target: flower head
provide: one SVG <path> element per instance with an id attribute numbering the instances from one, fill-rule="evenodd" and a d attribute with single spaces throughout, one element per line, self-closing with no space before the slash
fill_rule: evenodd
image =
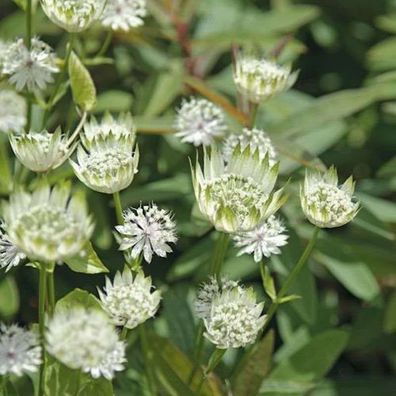
<path id="1" fill-rule="evenodd" d="M 112 379 L 116 371 L 120 371 L 124 369 L 125 357 L 125 347 L 124 343 L 120 341 L 116 331 L 104 313 L 96 309 L 88 310 L 81 307 L 77 307 L 70 310 L 62 310 L 56 311 L 53 317 L 49 322 L 46 335 L 47 347 L 48 352 L 69 368 L 78 369 L 91 374 L 95 378 L 102 376 L 108 379 Z"/>
<path id="2" fill-rule="evenodd" d="M 177 131 L 176 136 L 181 137 L 183 142 L 191 143 L 196 146 L 203 145 L 210 145 L 214 143 L 216 138 L 219 138 L 223 136 L 227 128 L 225 122 L 224 115 L 221 109 L 217 107 L 206 99 L 201 99 L 191 98 L 188 100 L 184 100 L 178 112 L 175 126 Z"/>
<path id="3" fill-rule="evenodd" d="M 138 170 L 139 154 L 138 148 L 133 151 L 135 136 L 135 131 L 131 117 L 127 115 L 121 116 L 117 122 L 109 114 L 99 125 L 94 118 L 85 128 L 81 137 L 82 143 L 77 150 L 77 162 L 70 160 L 72 166 L 77 177 L 91 189 L 100 192 L 109 194 L 123 190 L 129 186 Z"/>
<path id="4" fill-rule="evenodd" d="M 248 145 L 243 151 L 239 144 L 234 150 L 228 163 L 226 165 L 222 155 L 213 146 L 209 155 L 205 152 L 203 172 L 197 160 L 196 166 L 192 173 L 193 183 L 196 199 L 201 212 L 214 226 L 218 230 L 228 233 L 232 233 L 249 230 L 253 228 L 278 210 L 285 200 L 282 189 L 273 193 L 278 171 L 278 163 L 270 167 L 268 154 L 261 161 L 257 149 L 253 153 Z"/>
<path id="5" fill-rule="evenodd" d="M 18 247 L 13 244 L 6 233 L 3 228 L 3 223 L 0 223 L 0 268 L 5 268 L 6 272 L 12 268 L 19 265 L 21 261 L 25 260 L 26 256 Z"/>
<path id="6" fill-rule="evenodd" d="M 113 30 L 119 30 L 128 31 L 144 24 L 143 18 L 147 15 L 147 9 L 146 0 L 108 0 L 103 14 L 101 20 L 101 24 L 106 27 L 110 28 Z"/>
<path id="7" fill-rule="evenodd" d="M 267 99 L 280 92 L 287 90 L 296 82 L 298 72 L 291 73 L 290 68 L 280 66 L 274 62 L 264 59 L 259 59 L 249 56 L 239 56 L 236 61 L 234 73 L 234 81 L 239 92 L 250 101 L 254 103 L 259 103 Z"/>
<path id="8" fill-rule="evenodd" d="M 215 285 L 212 279 L 205 294 L 206 299 L 201 316 L 203 318 L 205 329 L 204 336 L 220 349 L 237 348 L 246 346 L 254 342 L 265 321 L 265 317 L 262 313 L 264 303 L 256 303 L 256 297 L 253 289 L 240 286 L 235 282 L 226 282 L 225 286 Z M 203 287 L 200 293 L 202 294 Z"/>
<path id="9" fill-rule="evenodd" d="M 31 39 L 31 47 L 29 50 L 24 43 L 23 39 L 18 39 L 13 43 L 9 45 L 5 57 L 2 70 L 3 74 L 8 75 L 11 83 L 15 85 L 16 89 L 19 91 L 23 90 L 25 87 L 30 91 L 42 90 L 46 88 L 47 84 L 53 82 L 53 78 L 52 74 L 58 72 L 58 68 L 56 64 L 55 56 L 50 46 L 37 38 Z"/>
<path id="10" fill-rule="evenodd" d="M 19 376 L 25 373 L 32 373 L 37 371 L 41 363 L 41 349 L 38 336 L 34 331 L 26 330 L 16 325 L 7 326 L 1 323 L 0 328 L 0 374 L 1 376 L 12 374 Z"/>
<path id="11" fill-rule="evenodd" d="M 13 132 L 17 133 L 22 131 L 26 123 L 27 117 L 27 108 L 25 99 L 14 91 L 5 89 L 7 90 L 0 90 L 0 132 L 4 132 L 6 133 Z"/>
<path id="12" fill-rule="evenodd" d="M 133 329 L 150 318 L 154 316 L 158 309 L 161 297 L 160 291 L 152 291 L 152 282 L 150 277 L 145 277 L 141 271 L 134 278 L 130 269 L 126 268 L 123 273 L 117 272 L 113 283 L 106 276 L 106 285 L 103 292 L 99 290 L 99 294 L 103 307 L 109 315 L 115 325 L 119 326 L 123 326 L 129 329 Z"/>
<path id="13" fill-rule="evenodd" d="M 277 153 L 269 137 L 265 131 L 258 129 L 254 128 L 252 129 L 244 128 L 241 134 L 232 134 L 228 136 L 224 142 L 223 149 L 224 159 L 228 162 L 233 152 L 237 145 L 241 145 L 240 146 L 243 151 L 249 145 L 251 152 L 258 151 L 259 156 L 260 160 L 264 159 L 267 153 L 269 157 L 269 162 L 272 167 L 277 161 Z"/>
<path id="14" fill-rule="evenodd" d="M 79 32 L 85 30 L 89 27 L 101 17 L 106 1 L 107 0 L 41 0 L 42 7 L 45 13 L 51 21 L 69 32 Z"/>
<path id="15" fill-rule="evenodd" d="M 146 262 L 150 263 L 152 259 L 153 253 L 161 257 L 166 257 L 167 253 L 173 252 L 169 244 L 177 242 L 176 232 L 175 230 L 176 226 L 170 213 L 164 209 L 160 209 L 154 204 L 142 206 L 136 209 L 128 209 L 123 213 L 124 219 L 124 224 L 116 226 L 117 233 L 116 235 L 117 239 L 120 244 L 120 250 L 127 250 L 132 259 L 137 259 L 142 252 Z"/>
<path id="16" fill-rule="evenodd" d="M 342 186 L 338 186 L 338 178 L 336 169 L 332 167 L 324 173 L 314 172 L 306 172 L 304 183 L 300 188 L 300 196 L 302 209 L 305 215 L 311 223 L 321 228 L 330 228 L 339 227 L 351 221 L 356 215 L 359 209 L 359 203 L 355 201 L 353 196 L 355 184 L 351 175 Z"/>
<path id="17" fill-rule="evenodd" d="M 288 235 L 282 233 L 286 230 L 286 229 L 280 220 L 273 215 L 250 231 L 245 231 L 234 235 L 233 238 L 236 247 L 242 248 L 238 253 L 238 256 L 245 254 L 253 254 L 254 260 L 259 263 L 262 260 L 263 256 L 268 258 L 273 254 L 280 254 L 280 249 L 278 248 L 287 244 Z"/>
<path id="18" fill-rule="evenodd" d="M 26 167 L 35 172 L 46 172 L 62 165 L 69 155 L 70 150 L 68 149 L 66 137 L 61 134 L 61 130 L 59 127 L 53 134 L 45 130 L 40 132 L 30 131 L 30 133 L 14 134 L 9 134 L 10 143 L 15 155 L 22 163 Z"/>
<path id="19" fill-rule="evenodd" d="M 34 192 L 29 193 L 22 190 L 18 190 L 10 196 L 10 201 L 3 206 L 5 229 L 11 242 L 30 259 L 48 262 L 60 262 L 79 253 L 90 237 L 94 229 L 91 217 L 88 214 L 84 198 L 79 194 L 70 195 L 70 184 L 66 183 L 51 188 L 47 185 L 40 185 Z"/>

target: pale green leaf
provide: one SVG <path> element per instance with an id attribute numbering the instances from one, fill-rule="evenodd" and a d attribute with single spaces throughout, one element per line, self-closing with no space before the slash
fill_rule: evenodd
<path id="1" fill-rule="evenodd" d="M 65 260 L 65 263 L 72 271 L 81 273 L 92 274 L 105 273 L 109 272 L 108 270 L 98 256 L 93 247 L 89 241 L 85 247 L 85 249 L 74 257 Z"/>

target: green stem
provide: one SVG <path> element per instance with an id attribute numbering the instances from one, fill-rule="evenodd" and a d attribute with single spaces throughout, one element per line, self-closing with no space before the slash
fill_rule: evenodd
<path id="1" fill-rule="evenodd" d="M 48 300 L 49 314 L 52 316 L 54 312 L 55 308 L 55 301 L 56 303 L 55 294 L 55 287 L 54 282 L 55 284 L 54 277 L 54 270 L 48 273 Z"/>
<path id="2" fill-rule="evenodd" d="M 78 369 L 76 381 L 76 385 L 75 390 L 76 388 L 75 395 L 76 396 L 78 396 L 80 392 L 81 380 L 81 371 L 79 370 Z"/>
<path id="3" fill-rule="evenodd" d="M 43 362 L 40 368 L 39 382 L 38 391 L 38 396 L 44 396 L 45 367 L 45 306 L 47 290 L 47 284 L 46 280 L 47 276 L 47 272 L 45 266 L 42 264 L 40 264 L 39 277 L 39 332 L 42 345 L 42 350 Z"/>
<path id="4" fill-rule="evenodd" d="M 28 0 L 26 6 L 26 45 L 29 50 L 30 50 L 31 46 L 32 28 L 32 0 Z"/>
<path id="5" fill-rule="evenodd" d="M 9 395 L 7 385 L 8 380 L 8 376 L 6 375 L 5 375 L 1 377 L 1 388 L 3 392 L 3 396 L 7 396 Z"/>
<path id="6" fill-rule="evenodd" d="M 253 128 L 254 128 L 255 125 L 258 112 L 259 104 L 251 102 L 249 103 L 250 111 L 250 127 Z"/>
<path id="7" fill-rule="evenodd" d="M 120 339 L 122 340 L 126 340 L 128 335 L 128 328 L 127 328 L 124 326 L 121 332 Z"/>
<path id="8" fill-rule="evenodd" d="M 289 274 L 283 284 L 275 300 L 271 304 L 267 313 L 266 320 L 263 327 L 261 331 L 263 332 L 268 326 L 277 309 L 280 304 L 280 300 L 285 296 L 289 289 L 292 285 L 304 266 L 311 254 L 316 242 L 320 229 L 319 227 L 315 227 L 313 234 L 309 242 L 298 261 Z"/>
<path id="9" fill-rule="evenodd" d="M 197 331 L 197 334 L 195 342 L 194 353 L 194 362 L 193 367 L 188 380 L 188 384 L 191 385 L 192 382 L 199 367 L 202 356 L 203 349 L 204 343 L 204 339 L 203 335 L 204 331 L 204 324 L 202 320 L 200 320 Z"/>
<path id="10" fill-rule="evenodd" d="M 153 362 L 151 358 L 151 354 L 147 338 L 146 331 L 144 324 L 139 325 L 139 333 L 144 360 L 147 377 L 149 392 L 150 395 L 156 395 L 155 384 L 155 378 L 152 369 Z"/>
<path id="11" fill-rule="evenodd" d="M 95 56 L 95 58 L 103 56 L 106 52 L 110 45 L 112 41 L 113 35 L 113 33 L 110 29 L 107 34 L 102 46 L 98 52 Z"/>
<path id="12" fill-rule="evenodd" d="M 115 209 L 116 216 L 118 224 L 120 225 L 124 223 L 124 221 L 122 213 L 122 205 L 119 192 L 115 192 L 114 194 L 113 192 L 113 197 Z"/>
<path id="13" fill-rule="evenodd" d="M 196 392 L 198 396 L 201 394 L 204 382 L 208 376 L 218 365 L 221 361 L 226 351 L 226 349 L 218 349 L 216 348 L 213 352 L 209 359 L 208 364 L 202 376 Z"/>
<path id="14" fill-rule="evenodd" d="M 227 250 L 229 242 L 229 235 L 225 233 L 219 233 L 219 234 L 214 251 L 210 269 L 210 274 L 216 276 L 218 280 L 221 272 L 221 267 L 222 267 Z"/>

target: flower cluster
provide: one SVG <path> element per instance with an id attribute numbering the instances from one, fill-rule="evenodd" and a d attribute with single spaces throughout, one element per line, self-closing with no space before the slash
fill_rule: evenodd
<path id="1" fill-rule="evenodd" d="M 8 133 L 13 132 L 18 133 L 22 131 L 25 126 L 27 118 L 27 109 L 26 102 L 24 98 L 13 91 L 8 89 L 3 89 L 5 90 L 0 90 L 0 132 Z"/>
<path id="2" fill-rule="evenodd" d="M 169 244 L 177 242 L 176 230 L 176 226 L 171 214 L 164 209 L 160 209 L 154 204 L 140 207 L 136 209 L 129 209 L 123 212 L 124 224 L 116 226 L 117 233 L 116 237 L 120 245 L 120 250 L 127 251 L 131 258 L 135 260 L 142 254 L 146 262 L 150 263 L 152 259 L 153 253 L 161 257 L 166 257 L 172 250 Z"/>
<path id="3" fill-rule="evenodd" d="M 4 225 L 0 222 L 0 268 L 4 268 L 6 272 L 7 271 L 14 267 L 18 266 L 21 262 L 26 259 L 26 255 L 16 246 L 12 243 L 7 234 L 3 229 Z"/>
<path id="4" fill-rule="evenodd" d="M 150 318 L 154 316 L 158 309 L 161 297 L 160 291 L 152 291 L 152 282 L 150 277 L 145 277 L 143 273 L 139 272 L 134 278 L 131 272 L 127 267 L 122 273 L 117 272 L 114 279 L 113 284 L 106 276 L 106 285 L 103 291 L 98 290 L 103 307 L 109 315 L 115 325 L 119 326 L 123 326 L 129 329 L 133 329 Z"/>
<path id="5" fill-rule="evenodd" d="M 119 30 L 128 31 L 144 24 L 143 18 L 147 15 L 147 9 L 146 0 L 108 0 L 103 14 L 101 20 L 101 24 L 105 27 L 110 28 L 113 30 Z"/>

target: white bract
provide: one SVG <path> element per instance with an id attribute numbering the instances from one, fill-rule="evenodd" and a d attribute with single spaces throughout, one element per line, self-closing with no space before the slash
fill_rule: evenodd
<path id="1" fill-rule="evenodd" d="M 44 11 L 51 21 L 69 32 L 79 32 L 85 30 L 95 22 L 99 20 L 103 12 L 104 7 L 106 3 L 106 0 L 41 0 L 41 4 Z"/>
<path id="2" fill-rule="evenodd" d="M 210 293 L 214 288 L 212 280 L 209 289 L 210 292 L 205 294 L 212 295 L 208 302 L 204 304 L 205 309 L 201 311 L 205 329 L 204 336 L 219 349 L 237 348 L 246 346 L 253 343 L 256 339 L 258 333 L 264 324 L 266 316 L 262 314 L 264 303 L 257 303 L 255 294 L 252 288 L 244 288 L 231 281 L 223 286 L 217 286 L 217 291 Z"/>
<path id="3" fill-rule="evenodd" d="M 197 146 L 202 145 L 206 146 L 214 143 L 216 139 L 223 136 L 227 128 L 222 110 L 207 100 L 203 99 L 190 98 L 189 100 L 184 100 L 178 112 L 175 125 L 176 131 L 177 131 L 176 136 L 180 137 L 183 142 L 191 143 Z"/>
<path id="4" fill-rule="evenodd" d="M 55 55 L 50 46 L 37 38 L 31 39 L 31 47 L 29 50 L 22 39 L 18 39 L 13 43 L 8 46 L 3 63 L 2 72 L 8 76 L 10 83 L 14 84 L 18 91 L 25 89 L 31 91 L 44 90 L 48 83 L 53 82 L 53 74 L 59 71 L 56 62 Z"/>
<path id="5" fill-rule="evenodd" d="M 4 376 L 13 374 L 19 376 L 24 374 L 37 372 L 42 361 L 41 358 L 41 348 L 38 336 L 34 331 L 26 330 L 16 325 L 5 326 L 7 325 L 1 323 L 0 328 L 0 375 Z"/>
<path id="6" fill-rule="evenodd" d="M 86 204 L 83 196 L 76 193 L 71 197 L 69 184 L 65 183 L 51 188 L 47 185 L 40 185 L 32 194 L 22 190 L 18 190 L 11 195 L 9 201 L 3 205 L 4 226 L 11 242 L 30 259 L 48 262 L 60 262 L 75 255 L 80 252 L 91 236 L 94 228 L 91 218 L 88 214 Z"/>
<path id="7" fill-rule="evenodd" d="M 123 370 L 126 361 L 125 354 L 125 344 L 119 340 L 117 332 L 104 313 L 96 309 L 87 310 L 81 307 L 77 307 L 69 310 L 62 310 L 56 311 L 53 317 L 48 324 L 48 329 L 46 333 L 46 340 L 48 352 L 69 368 L 78 369 L 91 374 L 95 378 L 102 376 L 110 380 L 114 377 L 115 372 Z"/>
<path id="8" fill-rule="evenodd" d="M 113 30 L 119 30 L 128 31 L 134 28 L 141 26 L 144 22 L 143 18 L 147 15 L 147 9 L 146 0 L 108 0 L 101 19 L 101 24 L 105 27 L 110 28 Z"/>
<path id="9" fill-rule="evenodd" d="M 3 225 L 4 224 L 0 223 L 0 268 L 4 268 L 6 272 L 13 267 L 18 266 L 22 261 L 26 259 L 26 255 L 16 246 L 12 243 L 7 234 L 3 229 Z"/>
<path id="10" fill-rule="evenodd" d="M 116 236 L 120 246 L 120 250 L 126 251 L 132 259 L 137 259 L 142 253 L 146 262 L 150 263 L 152 259 L 153 253 L 161 257 L 166 257 L 167 253 L 172 252 L 172 248 L 168 244 L 177 242 L 176 230 L 176 226 L 171 214 L 166 210 L 158 208 L 156 204 L 152 204 L 134 209 L 127 209 L 123 214 L 125 224 L 116 226 L 117 233 Z"/>
<path id="11" fill-rule="evenodd" d="M 135 277 L 133 277 L 131 270 L 127 268 L 121 273 L 117 271 L 112 285 L 110 279 L 106 277 L 106 285 L 103 291 L 98 290 L 103 307 L 109 315 L 113 323 L 118 326 L 123 326 L 129 329 L 133 329 L 150 318 L 154 316 L 158 309 L 161 298 L 160 291 L 152 291 L 152 281 L 150 277 L 145 277 L 142 272 L 137 273 Z"/>
<path id="12" fill-rule="evenodd" d="M 68 157 L 70 151 L 67 145 L 67 138 L 61 133 L 61 129 L 59 127 L 53 134 L 45 130 L 40 132 L 30 131 L 29 133 L 13 134 L 9 135 L 10 144 L 16 156 L 24 166 L 35 172 L 46 172 L 56 168 L 63 164 Z"/>
<path id="13" fill-rule="evenodd" d="M 248 145 L 243 151 L 238 144 L 227 164 L 222 156 L 215 147 L 212 147 L 210 156 L 205 152 L 203 171 L 197 159 L 196 167 L 192 171 L 193 186 L 200 211 L 214 226 L 219 231 L 230 233 L 250 230 L 277 211 L 285 201 L 283 189 L 273 192 L 278 173 L 278 163 L 270 167 L 268 156 L 261 160 L 257 149 L 253 153 Z"/>
<path id="14" fill-rule="evenodd" d="M 280 66 L 274 62 L 264 59 L 259 59 L 249 56 L 242 56 L 237 58 L 234 70 L 234 81 L 240 94 L 250 101 L 257 104 L 269 98 L 278 93 L 289 89 L 296 81 L 298 74 L 297 72 L 291 73 L 291 68 Z"/>
<path id="15" fill-rule="evenodd" d="M 84 132 L 81 136 L 82 144 L 80 144 L 77 150 L 77 162 L 70 160 L 72 166 L 77 177 L 91 189 L 100 192 L 109 194 L 121 191 L 129 186 L 138 170 L 139 154 L 138 148 L 133 152 L 135 137 L 135 127 L 129 114 L 120 116 L 117 121 L 109 115 L 105 116 L 100 124 L 94 119 L 84 127 Z"/>
<path id="16" fill-rule="evenodd" d="M 235 246 L 241 248 L 238 253 L 238 256 L 245 254 L 253 254 L 254 260 L 259 263 L 263 258 L 263 256 L 267 258 L 274 254 L 281 254 L 279 247 L 286 245 L 287 243 L 288 236 L 284 233 L 286 229 L 282 224 L 281 220 L 272 215 L 265 221 L 250 231 L 241 232 L 232 236 L 235 243 Z"/>
<path id="17" fill-rule="evenodd" d="M 228 162 L 231 157 L 233 152 L 237 145 L 241 145 L 240 146 L 243 151 L 249 145 L 251 152 L 258 150 L 260 160 L 264 159 L 268 152 L 270 166 L 274 165 L 277 161 L 277 153 L 268 135 L 265 131 L 255 128 L 252 129 L 244 128 L 240 134 L 235 133 L 230 135 L 225 139 L 223 146 L 223 152 L 225 160 Z"/>
<path id="18" fill-rule="evenodd" d="M 0 91 L 0 132 L 8 133 L 12 132 L 19 133 L 22 131 L 25 126 L 27 118 L 27 108 L 25 99 L 12 90 L 5 89 Z"/>
<path id="19" fill-rule="evenodd" d="M 305 215 L 311 223 L 321 228 L 330 228 L 339 227 L 351 221 L 357 215 L 359 208 L 359 204 L 353 196 L 355 184 L 351 175 L 342 186 L 338 186 L 338 178 L 336 169 L 332 167 L 324 173 L 307 171 L 305 177 L 304 183 L 300 186 L 300 196 L 302 209 Z"/>

